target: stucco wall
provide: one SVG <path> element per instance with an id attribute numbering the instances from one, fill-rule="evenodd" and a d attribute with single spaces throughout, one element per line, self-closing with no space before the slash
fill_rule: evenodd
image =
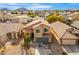
<path id="1" fill-rule="evenodd" d="M 48 27 L 44 25 L 42 25 L 35 28 L 34 28 L 34 42 L 36 42 L 36 39 L 37 37 L 43 37 L 44 29 L 45 27 Z M 36 30 L 38 28 L 40 29 L 40 32 L 39 33 L 36 33 Z M 51 36 L 49 41 L 51 41 Z M 49 33 L 49 30 L 48 30 L 48 33 Z M 49 29 L 49 28 L 48 29 Z M 49 36 L 48 37 L 49 37 Z"/>
<path id="2" fill-rule="evenodd" d="M 4 45 L 5 43 L 6 42 L 8 38 L 6 34 L 0 37 L 0 40 Z"/>
<path id="3" fill-rule="evenodd" d="M 65 45 L 75 45 L 76 44 L 76 40 L 62 40 L 62 44 Z"/>
<path id="4" fill-rule="evenodd" d="M 38 27 L 38 29 L 41 31 L 38 33 L 36 33 L 36 29 L 37 29 L 36 27 L 34 30 L 34 37 L 41 37 L 43 32 L 42 28 L 40 27 Z"/>

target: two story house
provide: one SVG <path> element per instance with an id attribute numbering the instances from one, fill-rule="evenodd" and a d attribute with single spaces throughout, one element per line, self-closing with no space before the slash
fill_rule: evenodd
<path id="1" fill-rule="evenodd" d="M 51 37 L 50 30 L 50 26 L 48 22 L 44 20 L 40 19 L 36 19 L 38 20 L 35 20 L 31 22 L 25 26 L 23 31 L 25 32 L 23 33 L 26 33 L 30 35 L 32 40 L 33 40 L 33 42 L 43 43 L 46 44 L 50 42 L 51 42 Z"/>

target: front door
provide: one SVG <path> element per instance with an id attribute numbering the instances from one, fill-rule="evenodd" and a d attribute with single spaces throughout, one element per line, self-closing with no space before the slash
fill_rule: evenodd
<path id="1" fill-rule="evenodd" d="M 79 38 L 77 41 L 77 44 L 79 44 Z"/>
<path id="2" fill-rule="evenodd" d="M 34 37 L 34 33 L 31 33 L 31 38 L 33 42 Z"/>

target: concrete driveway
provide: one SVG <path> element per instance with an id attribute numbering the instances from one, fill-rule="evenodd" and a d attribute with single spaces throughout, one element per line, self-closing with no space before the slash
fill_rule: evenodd
<path id="1" fill-rule="evenodd" d="M 35 55 L 51 55 L 52 54 L 51 50 L 42 46 L 43 47 L 36 46 L 35 51 Z"/>

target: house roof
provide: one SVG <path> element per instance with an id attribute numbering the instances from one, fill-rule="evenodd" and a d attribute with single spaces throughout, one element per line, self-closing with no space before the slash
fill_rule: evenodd
<path id="1" fill-rule="evenodd" d="M 0 36 L 5 34 L 9 32 L 15 32 L 13 31 L 18 32 L 21 28 L 22 30 L 23 25 L 20 23 L 0 23 Z"/>
<path id="2" fill-rule="evenodd" d="M 61 38 L 68 39 L 66 38 L 71 39 L 79 39 L 77 36 L 70 34 L 72 33 L 66 32 L 64 36 Z"/>
<path id="3" fill-rule="evenodd" d="M 66 33 L 67 29 L 73 28 L 61 22 L 58 21 L 53 23 L 52 22 L 51 26 L 58 36 L 59 38 L 63 37 L 61 38 L 69 38 L 73 37 L 74 38 L 78 38 L 72 34 L 68 32 L 67 31 Z"/>
<path id="4" fill-rule="evenodd" d="M 39 19 L 37 19 L 29 23 L 25 26 L 25 28 L 31 26 L 31 25 L 39 23 L 47 24 L 49 23 L 41 18 Z"/>
<path id="5" fill-rule="evenodd" d="M 75 27 L 79 29 L 79 21 L 75 21 L 70 25 L 74 27 Z"/>
<path id="6" fill-rule="evenodd" d="M 42 17 L 37 16 L 32 19 L 36 20 L 34 19 L 40 19 Z"/>
<path id="7" fill-rule="evenodd" d="M 26 15 L 19 15 L 15 17 L 20 18 L 32 18 Z"/>
<path id="8" fill-rule="evenodd" d="M 42 24 L 47 26 L 50 27 L 50 24 L 46 23 L 40 23 L 32 27 L 35 28 L 39 26 L 42 25 Z"/>

